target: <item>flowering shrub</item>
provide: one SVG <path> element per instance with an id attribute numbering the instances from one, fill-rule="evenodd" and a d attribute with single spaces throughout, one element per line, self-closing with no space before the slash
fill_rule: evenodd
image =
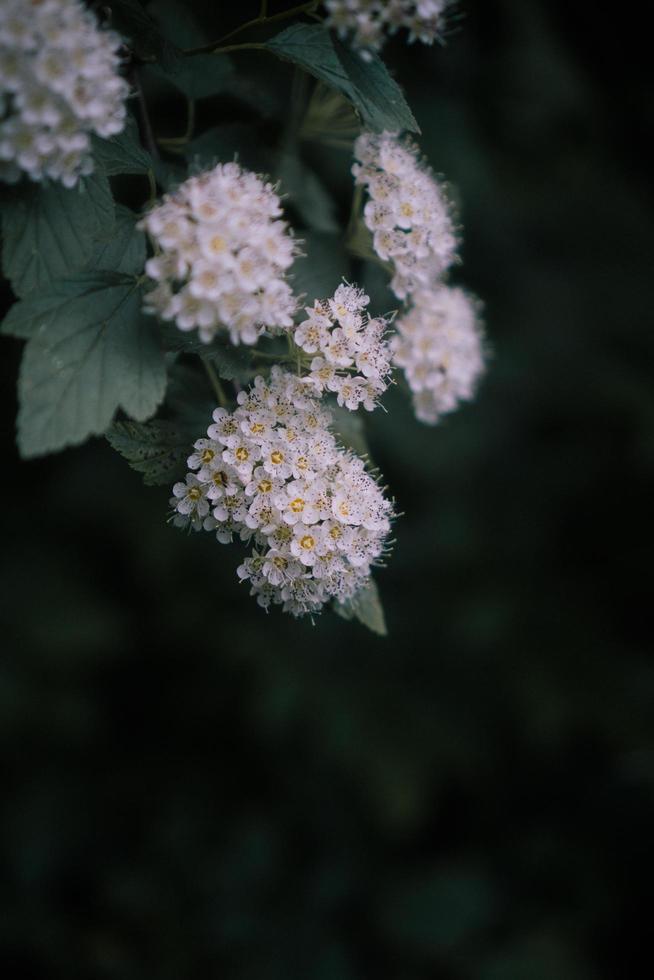
<path id="1" fill-rule="evenodd" d="M 305 3 L 270 15 L 264 2 L 256 20 L 234 25 L 218 12 L 204 34 L 189 5 L 166 4 L 167 16 L 153 19 L 137 0 L 119 0 L 94 14 L 78 0 L 8 0 L 0 9 L 0 145 L 3 269 L 16 297 L 1 330 L 26 341 L 19 381 L 18 448 L 24 457 L 43 455 L 100 434 L 151 484 L 172 486 L 170 522 L 177 527 L 212 532 L 221 544 L 239 540 L 249 551 L 237 570 L 260 606 L 313 617 L 327 605 L 383 633 L 383 614 L 372 571 L 386 560 L 395 508 L 366 452 L 361 417 L 381 406 L 394 379 L 409 387 L 417 419 L 431 425 L 473 395 L 485 362 L 478 301 L 446 279 L 457 255 L 458 237 L 448 197 L 411 138 L 419 130 L 399 88 L 376 53 L 385 35 L 407 27 L 409 38 L 431 43 L 441 32 L 444 0 Z M 261 121 L 197 130 L 195 105 L 210 97 L 245 104 Z M 280 102 L 238 64 L 241 49 L 294 64 L 293 82 L 280 73 Z M 339 145 L 353 192 L 346 203 L 302 145 Z M 189 119 L 182 136 L 160 134 L 170 95 L 185 99 Z M 388 290 L 370 275 L 376 265 L 388 272 Z M 350 206 L 344 227 L 336 216 Z M 243 40 L 256 29 L 259 40 Z"/>

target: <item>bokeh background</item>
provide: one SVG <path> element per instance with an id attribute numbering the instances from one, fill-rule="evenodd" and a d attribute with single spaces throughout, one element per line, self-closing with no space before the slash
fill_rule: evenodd
<path id="1" fill-rule="evenodd" d="M 390 44 L 385 53 L 423 129 L 422 149 L 453 186 L 466 236 L 458 278 L 484 298 L 492 361 L 478 399 L 434 429 L 418 426 L 401 391 L 368 424 L 369 443 L 403 511 L 389 568 L 377 576 L 391 632 L 385 640 L 327 614 L 316 626 L 258 610 L 235 578 L 236 554 L 205 536 L 188 537 L 166 526 L 167 491 L 147 488 L 102 439 L 52 458 L 19 464 L 12 444 L 19 342 L 2 342 L 3 467 L 0 700 L 0 758 L 2 769 L 0 958 L 6 977 L 175 980 L 199 976 L 270 980 L 588 980 L 642 975 L 638 956 L 649 951 L 654 771 L 650 521 L 654 459 L 650 253 L 653 214 L 649 162 L 640 143 L 652 122 L 652 72 L 638 50 L 639 24 L 586 2 L 466 0 L 443 48 Z M 347 154 L 320 158 L 323 175 L 347 208 Z M 226 27 L 248 18 L 256 4 L 199 4 Z M 184 122 L 173 104 L 167 110 L 172 133 Z"/>

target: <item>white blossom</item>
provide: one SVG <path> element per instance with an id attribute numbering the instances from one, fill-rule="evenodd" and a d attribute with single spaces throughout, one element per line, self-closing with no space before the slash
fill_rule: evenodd
<path id="1" fill-rule="evenodd" d="M 455 259 L 457 242 L 452 222 L 449 203 L 442 188 L 429 168 L 421 163 L 414 147 L 391 133 L 375 134 L 366 131 L 356 140 L 353 172 L 357 184 L 365 187 L 369 197 L 364 209 L 364 222 L 373 235 L 373 247 L 378 256 L 393 266 L 392 290 L 398 298 L 404 300 L 417 289 L 427 287 L 445 271 Z"/>
<path id="2" fill-rule="evenodd" d="M 388 35 L 392 35 L 400 29 L 407 29 L 409 44 L 415 40 L 430 45 L 442 35 L 443 15 L 451 0 L 324 0 L 328 15 L 327 24 L 338 32 L 341 37 L 349 37 L 364 59 L 370 59 L 370 52 L 380 50 Z"/>
<path id="3" fill-rule="evenodd" d="M 227 163 L 189 179 L 145 216 L 139 225 L 149 233 L 157 252 L 146 264 L 147 275 L 158 284 L 146 295 L 145 310 L 175 323 L 183 331 L 198 330 L 201 341 L 209 343 L 221 327 L 226 328 L 233 343 L 254 344 L 262 333 L 291 328 L 297 302 L 284 275 L 293 261 L 297 246 L 281 216 L 280 200 L 272 185 L 235 163 Z"/>
<path id="4" fill-rule="evenodd" d="M 330 600 L 347 601 L 366 585 L 373 567 L 383 555 L 394 512 L 391 505 L 361 459 L 339 446 L 329 428 L 331 414 L 322 407 L 315 386 L 274 366 L 268 379 L 258 376 L 248 391 L 240 392 L 236 411 L 216 409 L 206 437 L 198 440 L 187 462 L 191 472 L 173 487 L 172 505 L 175 524 L 213 531 L 221 543 L 236 537 L 252 544 L 252 552 L 237 569 L 238 578 L 249 583 L 251 592 L 265 609 L 274 603 L 296 616 L 318 613 Z"/>
<path id="5" fill-rule="evenodd" d="M 484 369 L 484 353 L 477 301 L 459 288 L 442 285 L 415 294 L 413 307 L 395 322 L 399 333 L 391 340 L 394 363 L 403 369 L 413 395 L 414 408 L 418 419 L 429 424 L 435 424 L 441 416 L 453 410 L 459 402 L 471 399 Z"/>
<path id="6" fill-rule="evenodd" d="M 295 328 L 294 339 L 297 346 L 308 354 L 314 354 L 307 377 L 318 393 L 331 392 L 336 394 L 338 404 L 354 412 L 360 405 L 371 411 L 389 384 L 391 368 L 391 353 L 387 338 L 388 322 L 385 318 L 370 318 L 367 312 L 369 297 L 355 286 L 342 282 L 329 300 L 316 300 L 313 307 L 305 307 L 307 318 Z"/>
<path id="7" fill-rule="evenodd" d="M 53 179 L 70 188 L 93 170 L 90 133 L 106 138 L 123 131 L 126 117 L 125 100 L 129 92 L 127 82 L 119 75 L 121 38 L 115 32 L 100 28 L 94 15 L 78 0 L 1 0 L 0 10 L 0 179 L 14 182 L 24 173 L 33 180 Z"/>

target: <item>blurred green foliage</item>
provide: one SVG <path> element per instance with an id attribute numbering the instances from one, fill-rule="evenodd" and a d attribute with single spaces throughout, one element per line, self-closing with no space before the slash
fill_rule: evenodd
<path id="1" fill-rule="evenodd" d="M 420 146 L 453 187 L 466 237 L 460 279 L 484 297 L 492 360 L 478 400 L 433 430 L 417 425 L 401 390 L 367 423 L 370 447 L 403 511 L 389 568 L 378 576 L 391 634 L 385 641 L 331 615 L 314 626 L 257 610 L 234 576 L 234 555 L 205 535 L 185 536 L 166 526 L 167 489 L 147 487 L 103 440 L 43 461 L 17 464 L 10 427 L 20 343 L 5 341 L 2 385 L 5 450 L 0 688 L 0 755 L 3 771 L 0 944 L 6 977 L 170 980 L 195 976 L 311 980 L 579 980 L 641 976 L 640 956 L 649 950 L 653 799 L 650 525 L 654 435 L 648 250 L 652 215 L 649 166 L 636 141 L 652 119 L 652 85 L 646 62 L 635 56 L 617 72 L 610 53 L 638 29 L 585 3 L 572 6 L 541 0 L 468 0 L 445 47 L 428 50 L 394 41 L 384 53 L 423 131 Z M 306 146 L 305 157 L 346 215 L 351 191 L 345 150 Z M 237 104 L 209 100 L 198 105 L 198 133 L 236 121 Z M 382 307 L 393 307 L 377 273 L 360 262 L 352 267 Z M 167 99 L 160 119 L 172 137 L 185 128 L 185 106 Z M 275 113 L 276 85 L 290 85 L 290 74 L 261 80 L 263 118 Z M 245 3 L 222 5 L 226 31 L 252 13 Z"/>

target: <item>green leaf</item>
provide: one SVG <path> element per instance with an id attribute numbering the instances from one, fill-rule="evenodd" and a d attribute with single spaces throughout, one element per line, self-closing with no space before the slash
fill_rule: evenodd
<path id="1" fill-rule="evenodd" d="M 182 478 L 186 470 L 186 460 L 191 451 L 192 441 L 183 429 L 170 422 L 162 420 L 151 420 L 145 423 L 126 421 L 114 422 L 105 435 L 112 447 L 126 459 L 132 469 L 142 474 L 146 485 L 161 485 L 174 482 L 178 478 Z"/>
<path id="2" fill-rule="evenodd" d="M 271 172 L 273 160 L 269 150 L 262 145 L 261 138 L 255 127 L 246 124 L 234 123 L 211 128 L 184 147 L 184 155 L 189 162 L 204 168 L 214 165 L 218 162 L 230 162 L 236 159 L 243 165 L 258 172 Z"/>
<path id="3" fill-rule="evenodd" d="M 365 428 L 363 419 L 359 413 L 350 411 L 335 404 L 330 406 L 333 421 L 332 430 L 339 441 L 347 448 L 351 449 L 358 455 L 362 457 L 369 456 L 369 449 L 365 436 Z"/>
<path id="4" fill-rule="evenodd" d="M 369 579 L 368 584 L 357 593 L 353 598 L 344 603 L 334 602 L 334 611 L 343 618 L 348 620 L 356 619 L 374 633 L 380 636 L 387 636 L 387 630 L 383 608 L 376 583 L 373 579 Z"/>
<path id="5" fill-rule="evenodd" d="M 57 183 L 44 187 L 30 187 L 3 206 L 2 215 L 3 239 L 3 271 L 18 296 L 23 297 L 35 290 L 45 288 L 55 281 L 83 269 L 89 262 L 93 243 L 96 238 L 111 231 L 114 223 L 114 205 L 106 176 L 95 174 L 80 181 L 78 188 L 67 190 Z"/>
<path id="6" fill-rule="evenodd" d="M 96 243 L 90 265 L 93 270 L 104 271 L 110 271 L 138 275 L 143 271 L 146 258 L 146 244 L 144 232 L 136 229 L 137 216 L 129 209 L 121 205 L 117 205 L 115 225 L 111 236 L 100 240 Z"/>
<path id="7" fill-rule="evenodd" d="M 297 23 L 289 27 L 266 43 L 265 47 L 279 57 L 296 64 L 345 95 L 357 109 L 365 125 L 376 132 L 405 130 L 419 134 L 420 130 L 398 86 L 390 76 L 382 61 L 374 54 L 369 61 L 365 61 L 335 38 L 322 26 Z"/>
<path id="8" fill-rule="evenodd" d="M 158 66 L 151 66 L 147 73 L 163 79 L 173 85 L 189 99 L 193 101 L 228 92 L 234 79 L 234 71 L 232 63 L 226 55 L 202 53 L 180 59 L 170 71 Z"/>
<path id="9" fill-rule="evenodd" d="M 226 335 L 216 337 L 211 343 L 207 344 L 201 341 L 197 332 L 188 333 L 180 330 L 172 324 L 166 324 L 161 327 L 165 349 L 174 352 L 196 354 L 212 363 L 222 380 L 237 380 L 241 382 L 247 382 L 257 373 L 252 363 L 253 348 L 246 345 L 233 345 Z"/>
<path id="10" fill-rule="evenodd" d="M 152 324 L 141 315 L 141 295 L 134 277 L 105 272 L 83 275 L 64 283 L 54 285 L 34 303 L 30 298 L 18 304 L 23 309 L 17 314 L 21 323 L 32 322 L 32 335 L 25 349 L 19 379 L 18 443 L 23 458 L 36 456 L 82 442 L 90 435 L 104 433 L 119 406 L 136 420 L 143 421 L 152 415 L 163 398 L 166 378 L 164 356 L 153 334 Z"/>
<path id="11" fill-rule="evenodd" d="M 291 272 L 291 282 L 296 295 L 304 294 L 306 305 L 312 305 L 315 299 L 323 299 L 332 295 L 344 276 L 347 278 L 350 268 L 350 261 L 342 242 L 341 236 L 314 232 L 305 232 L 301 247 L 303 254 L 295 260 Z"/>
<path id="12" fill-rule="evenodd" d="M 224 380 L 230 381 L 235 380 L 246 383 L 257 373 L 252 364 L 252 349 L 244 345 L 235 346 L 228 340 L 215 340 L 206 354 L 214 365 L 220 377 Z"/>
<path id="13" fill-rule="evenodd" d="M 383 61 L 374 53 L 366 60 L 334 36 L 333 41 L 334 50 L 353 88 L 353 101 L 367 127 L 376 132 L 405 130 L 409 132 L 420 133 L 420 129 L 398 85 L 390 75 Z"/>
<path id="14" fill-rule="evenodd" d="M 277 171 L 277 176 L 280 181 L 280 194 L 288 194 L 289 203 L 293 205 L 308 228 L 321 232 L 336 232 L 340 228 L 336 219 L 334 202 L 319 179 L 309 166 L 295 154 L 283 153 Z"/>
<path id="15" fill-rule="evenodd" d="M 92 141 L 92 149 L 94 157 L 106 175 L 127 174 L 145 174 L 153 165 L 152 158 L 141 145 L 138 127 L 133 117 L 128 116 L 125 128 L 122 132 L 106 139 L 93 136 Z"/>
<path id="16" fill-rule="evenodd" d="M 166 38 L 138 0 L 111 0 L 112 26 L 125 37 L 130 47 L 141 57 L 147 59 L 154 58 L 166 68 L 171 71 L 182 56 L 178 47 Z"/>

